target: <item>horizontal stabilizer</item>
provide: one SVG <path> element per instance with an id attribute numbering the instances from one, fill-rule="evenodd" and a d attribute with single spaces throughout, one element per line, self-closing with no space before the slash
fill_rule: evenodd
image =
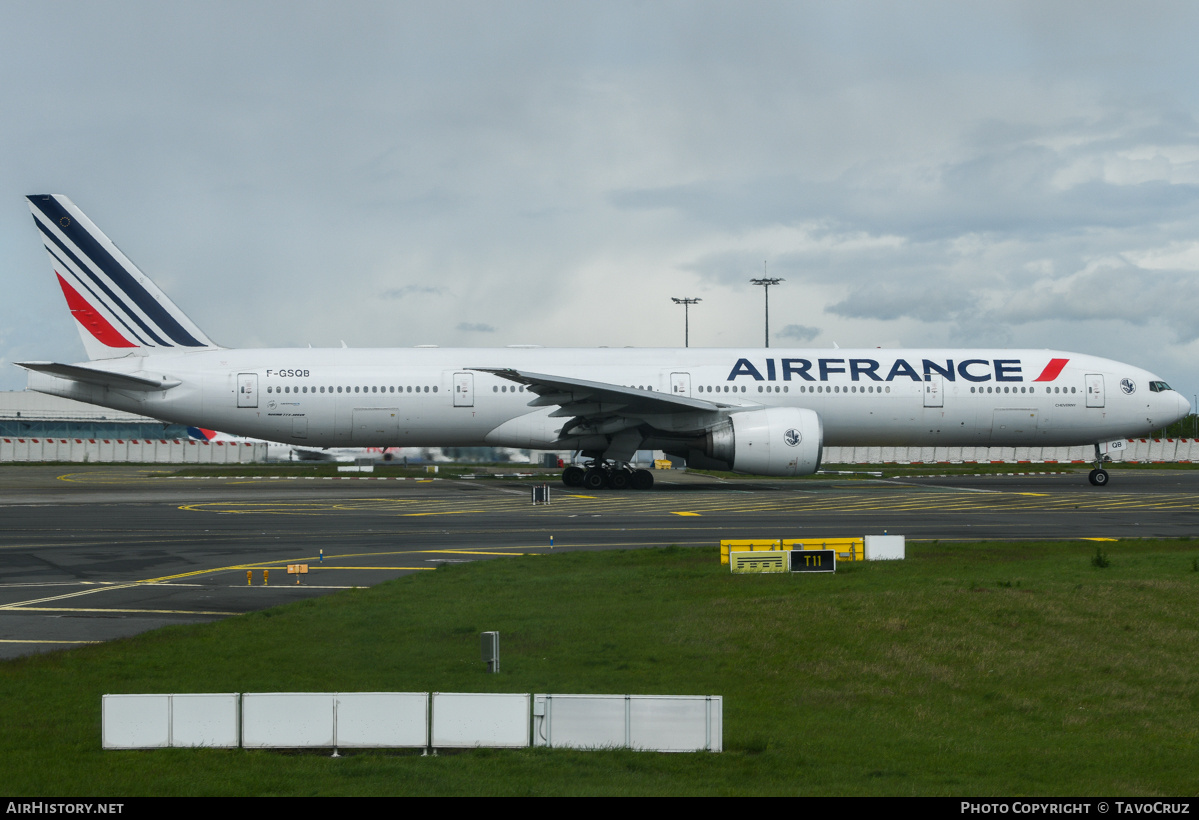
<path id="1" fill-rule="evenodd" d="M 166 390 L 181 384 L 181 381 L 163 376 L 157 378 L 109 372 L 88 367 L 47 362 L 15 363 L 22 368 L 78 382 L 121 390 L 146 392 L 151 391 Z"/>

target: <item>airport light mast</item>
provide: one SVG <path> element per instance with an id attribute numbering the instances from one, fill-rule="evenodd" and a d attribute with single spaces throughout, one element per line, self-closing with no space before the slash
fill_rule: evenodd
<path id="1" fill-rule="evenodd" d="M 680 298 L 672 297 L 672 301 L 676 304 L 680 304 L 684 306 L 685 312 L 685 347 L 689 347 L 689 309 L 690 305 L 698 303 L 703 300 L 699 298 L 689 298 L 691 297 Z"/>
<path id="2" fill-rule="evenodd" d="M 755 285 L 763 286 L 765 290 L 765 347 L 769 349 L 769 286 L 779 284 L 785 279 L 779 278 L 764 278 L 750 279 L 751 283 Z"/>

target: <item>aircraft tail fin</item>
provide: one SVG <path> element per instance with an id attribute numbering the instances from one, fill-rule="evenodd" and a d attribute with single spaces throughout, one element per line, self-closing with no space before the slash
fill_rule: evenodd
<path id="1" fill-rule="evenodd" d="M 29 195 L 27 199 L 56 276 L 90 359 L 106 359 L 145 354 L 157 350 L 220 349 L 68 198 L 62 195 Z"/>

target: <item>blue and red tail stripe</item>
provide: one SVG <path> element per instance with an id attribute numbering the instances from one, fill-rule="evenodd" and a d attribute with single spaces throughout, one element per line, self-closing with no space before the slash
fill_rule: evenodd
<path id="1" fill-rule="evenodd" d="M 187 328 L 172 312 L 183 316 L 165 296 L 152 292 L 153 284 L 64 196 L 34 195 L 27 197 L 70 308 L 78 321 L 98 342 L 108 347 L 179 347 L 192 348 L 215 347 L 203 335 Z"/>
<path id="2" fill-rule="evenodd" d="M 129 341 L 100 314 L 56 271 L 56 275 L 71 312 L 75 319 L 82 325 L 99 341 L 108 347 L 125 348 L 138 347 L 135 343 Z"/>
<path id="3" fill-rule="evenodd" d="M 132 331 L 124 318 L 126 317 L 136 323 L 153 342 L 142 342 L 159 346 L 167 346 L 166 342 L 154 334 L 140 316 L 130 310 L 128 306 L 104 279 L 80 257 L 84 252 L 76 253 L 70 248 L 51 230 L 40 221 L 35 219 L 35 223 L 43 235 L 43 242 L 47 250 L 62 269 L 69 272 L 79 285 L 85 289 L 91 297 L 105 306 L 128 330 Z M 73 226 L 75 222 L 68 216 L 60 217 L 60 222 Z"/>

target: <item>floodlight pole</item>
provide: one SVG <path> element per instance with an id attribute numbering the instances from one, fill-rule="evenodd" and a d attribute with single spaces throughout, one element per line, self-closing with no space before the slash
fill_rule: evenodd
<path id="1" fill-rule="evenodd" d="M 685 309 L 685 347 L 689 347 L 689 306 L 702 301 L 700 298 L 678 298 L 672 297 L 672 301 L 676 304 L 682 304 Z"/>
<path id="2" fill-rule="evenodd" d="M 763 286 L 765 291 L 765 347 L 769 348 L 769 299 L 768 295 L 770 286 L 779 284 L 785 279 L 779 278 L 764 278 L 750 279 L 751 283 L 755 285 Z"/>

